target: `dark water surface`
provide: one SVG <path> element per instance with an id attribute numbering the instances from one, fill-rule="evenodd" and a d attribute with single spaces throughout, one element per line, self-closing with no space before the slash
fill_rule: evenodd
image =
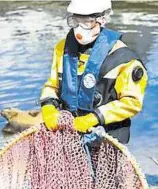
<path id="1" fill-rule="evenodd" d="M 52 51 L 53 46 L 59 39 L 64 38 L 69 29 L 66 23 L 66 3 L 39 3 L 41 4 L 27 2 L 23 3 L 8 2 L 0 2 L 0 110 L 9 107 L 15 107 L 26 110 L 40 108 L 35 105 L 35 101 L 39 99 L 42 86 L 50 74 Z M 114 3 L 114 13 L 111 22 L 108 26 L 121 32 L 125 33 L 125 40 L 129 47 L 135 49 L 145 63 L 148 70 L 149 82 L 145 98 L 143 111 L 133 119 L 131 130 L 131 140 L 128 146 L 137 159 L 146 175 L 151 185 L 158 185 L 158 166 L 149 158 L 153 156 L 158 159 L 158 102 L 157 98 L 158 94 L 158 13 L 158 5 L 151 3 L 137 3 L 133 4 L 117 2 L 118 3 Z M 0 117 L 0 128 L 4 126 L 5 120 Z M 0 136 L 0 140 L 3 141 L 3 136 Z"/>

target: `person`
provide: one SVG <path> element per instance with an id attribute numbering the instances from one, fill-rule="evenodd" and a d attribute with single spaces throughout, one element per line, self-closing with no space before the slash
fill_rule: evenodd
<path id="1" fill-rule="evenodd" d="M 119 32 L 106 28 L 107 21 L 112 12 L 112 5 L 111 0 L 102 1 L 104 0 L 72 0 L 67 9 L 70 14 L 67 18 L 67 23 L 71 28 L 65 39 L 59 41 L 54 48 L 53 62 L 50 77 L 43 87 L 41 97 L 41 110 L 46 127 L 50 130 L 54 131 L 58 129 L 58 121 L 60 114 L 60 110 L 68 110 L 73 114 L 74 118 L 73 122 L 74 128 L 80 133 L 86 133 L 90 132 L 92 128 L 101 125 L 105 128 L 105 131 L 117 139 L 122 143 L 128 143 L 130 136 L 130 118 L 134 116 L 142 110 L 144 94 L 148 79 L 146 69 L 139 57 L 122 41 L 122 36 Z"/>

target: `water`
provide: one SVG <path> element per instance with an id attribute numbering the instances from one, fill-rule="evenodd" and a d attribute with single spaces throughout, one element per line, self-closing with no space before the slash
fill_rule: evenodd
<path id="1" fill-rule="evenodd" d="M 17 2 L 0 2 L 0 67 L 0 110 L 9 107 L 15 107 L 26 110 L 40 108 L 35 105 L 35 101 L 39 99 L 42 86 L 47 79 L 50 73 L 52 54 L 52 47 L 59 39 L 64 38 L 69 29 L 66 23 L 66 3 L 40 3 L 40 4 L 28 2 L 23 3 Z M 129 47 L 136 50 L 140 57 L 145 63 L 148 70 L 149 80 L 144 102 L 144 108 L 142 112 L 133 119 L 131 131 L 131 140 L 128 146 L 137 159 L 146 175 L 148 180 L 151 185 L 158 185 L 158 166 L 149 157 L 154 157 L 158 158 L 158 105 L 157 97 L 158 91 L 158 67 L 156 67 L 158 54 L 158 5 L 151 2 L 149 3 L 135 3 L 135 4 L 115 2 L 114 5 L 114 13 L 111 22 L 108 26 L 121 32 L 125 33 L 124 38 Z M 0 128 L 4 126 L 5 122 L 4 118 L 0 118 Z M 2 142 L 4 136 L 1 135 L 0 139 Z"/>

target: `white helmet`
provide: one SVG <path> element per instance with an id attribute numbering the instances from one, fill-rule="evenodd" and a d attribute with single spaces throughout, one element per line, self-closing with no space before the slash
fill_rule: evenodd
<path id="1" fill-rule="evenodd" d="M 111 0 L 71 0 L 71 1 L 67 9 L 68 12 L 75 14 L 88 15 L 96 13 L 102 13 L 104 11 L 112 8 Z"/>

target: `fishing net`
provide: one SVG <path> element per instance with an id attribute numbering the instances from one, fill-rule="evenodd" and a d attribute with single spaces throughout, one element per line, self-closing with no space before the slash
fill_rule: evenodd
<path id="1" fill-rule="evenodd" d="M 118 142 L 117 140 L 106 134 L 104 141 L 98 146 L 93 146 L 89 147 L 91 162 L 88 160 L 86 151 L 81 142 L 81 135 L 74 131 L 72 123 L 73 117 L 69 112 L 63 111 L 62 110 L 59 122 L 59 130 L 55 132 L 46 130 L 45 126 L 42 123 L 41 128 L 33 127 L 21 133 L 14 139 L 7 144 L 0 152 L 0 188 L 7 189 L 144 189 L 148 188 L 145 178 L 139 169 L 135 161 L 130 154 L 127 148 Z M 95 176 L 92 178 L 92 170 Z"/>

